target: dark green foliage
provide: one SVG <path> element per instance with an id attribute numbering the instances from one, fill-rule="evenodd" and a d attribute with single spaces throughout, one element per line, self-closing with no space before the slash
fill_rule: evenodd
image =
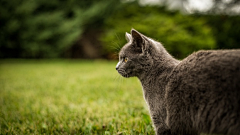
<path id="1" fill-rule="evenodd" d="M 212 27 L 215 39 L 216 39 L 217 47 L 217 48 L 224 49 L 236 48 L 240 48 L 240 37 L 239 39 L 240 31 L 240 17 L 238 16 L 232 16 L 220 15 L 218 16 L 202 16 L 206 18 L 207 18 L 208 24 Z"/>
<path id="2" fill-rule="evenodd" d="M 72 1 L 44 0 L 2 0 L 0 3 L 0 32 L 0 57 L 13 57 L 36 58 L 43 58 L 60 57 L 62 53 L 78 39 L 84 31 L 90 27 L 96 27 L 101 26 L 104 18 L 114 10 L 120 4 L 111 4 L 114 3 L 119 3 L 114 0 L 107 0 L 95 1 L 97 0 L 86 1 L 70 0 Z"/>
<path id="3" fill-rule="evenodd" d="M 76 56 L 70 54 L 83 53 L 74 47 L 74 44 L 84 52 L 83 46 L 88 46 L 83 42 L 79 43 L 80 39 L 88 37 L 87 41 L 91 40 L 100 50 L 104 45 L 104 49 L 97 53 L 103 52 L 97 56 L 106 56 L 108 57 L 118 50 L 113 48 L 119 48 L 126 43 L 124 36 L 124 32 L 129 32 L 131 28 L 135 28 L 144 34 L 161 42 L 167 49 L 170 53 L 179 58 L 183 58 L 194 51 L 201 49 L 228 48 L 239 48 L 240 43 L 239 39 L 240 31 L 240 20 L 239 16 L 224 16 L 218 15 L 214 16 L 194 15 L 183 15 L 177 12 L 168 11 L 161 7 L 154 7 L 139 6 L 137 2 L 129 2 L 121 3 L 121 0 L 72 0 L 68 1 L 50 0 L 0 0 L 0 58 L 47 58 Z M 102 34 L 100 43 L 97 37 Z M 84 34 L 91 33 L 89 37 Z M 85 56 L 84 54 L 79 56 Z"/>
<path id="4" fill-rule="evenodd" d="M 200 49 L 211 49 L 216 48 L 215 40 L 214 39 L 212 29 L 208 26 L 206 21 L 202 18 L 196 18 L 191 16 L 183 15 L 177 12 L 170 12 L 161 7 L 141 7 L 136 4 L 130 4 L 116 14 L 106 20 L 106 32 L 101 38 L 105 46 L 106 52 L 113 52 L 115 48 L 119 48 L 124 45 L 126 41 L 124 37 L 126 32 L 130 32 L 131 28 L 133 28 L 152 38 L 161 42 L 166 48 L 170 53 L 179 58 L 185 57 L 189 54 Z"/>

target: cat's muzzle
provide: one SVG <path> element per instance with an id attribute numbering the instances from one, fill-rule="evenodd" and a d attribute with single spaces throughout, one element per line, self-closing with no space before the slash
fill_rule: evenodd
<path id="1" fill-rule="evenodd" d="M 125 70 L 121 69 L 117 69 L 118 73 L 124 77 L 129 78 L 129 76 L 126 72 Z"/>

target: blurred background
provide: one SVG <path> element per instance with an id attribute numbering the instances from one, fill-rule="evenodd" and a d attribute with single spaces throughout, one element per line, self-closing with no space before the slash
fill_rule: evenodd
<path id="1" fill-rule="evenodd" d="M 240 4 L 239 0 L 149 0 L 70 0 L 66 1 L 60 0 L 0 0 L 0 58 L 32 58 L 36 59 L 45 58 L 69 58 L 73 59 L 77 58 L 86 59 L 117 59 L 117 53 L 121 47 L 126 43 L 125 38 L 125 32 L 129 32 L 133 28 L 146 35 L 162 43 L 166 47 L 169 52 L 177 58 L 182 59 L 194 51 L 201 49 L 213 49 L 240 48 Z"/>

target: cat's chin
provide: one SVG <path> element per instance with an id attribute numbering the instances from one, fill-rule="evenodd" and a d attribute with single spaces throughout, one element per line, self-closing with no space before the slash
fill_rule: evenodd
<path id="1" fill-rule="evenodd" d="M 127 74 L 118 73 L 123 77 L 126 78 L 127 78 L 131 77 Z"/>
<path id="2" fill-rule="evenodd" d="M 122 76 L 126 78 L 129 78 L 130 77 L 128 73 L 124 70 L 120 70 L 122 69 L 118 70 L 118 73 Z"/>
<path id="3" fill-rule="evenodd" d="M 135 77 L 133 75 L 129 74 L 121 74 L 121 76 L 124 76 L 122 77 L 126 78 Z"/>
<path id="4" fill-rule="evenodd" d="M 126 78 L 128 78 L 133 77 L 131 75 L 127 74 L 118 73 L 123 77 Z"/>
<path id="5" fill-rule="evenodd" d="M 125 78 L 129 78 L 129 76 L 125 75 L 121 75 Z"/>

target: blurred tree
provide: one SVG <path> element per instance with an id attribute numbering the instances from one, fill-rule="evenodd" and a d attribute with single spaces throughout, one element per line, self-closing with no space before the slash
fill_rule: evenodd
<path id="1" fill-rule="evenodd" d="M 136 2 L 130 4 L 120 11 L 107 19 L 106 18 L 106 22 L 105 34 L 101 37 L 101 41 L 104 42 L 105 52 L 109 54 L 111 58 L 113 52 L 118 52 L 119 48 L 126 43 L 124 36 L 125 32 L 130 32 L 131 28 L 134 28 L 140 32 L 154 39 L 158 40 L 163 43 L 163 44 L 170 53 L 179 58 L 183 58 L 191 53 L 200 49 L 211 49 L 216 48 L 215 40 L 214 39 L 212 29 L 208 25 L 206 21 L 202 18 L 195 19 L 195 17 L 183 15 L 177 12 L 171 12 L 167 11 L 162 7 L 152 6 L 148 6 L 140 7 Z"/>
<path id="2" fill-rule="evenodd" d="M 235 16 L 219 15 L 218 16 L 206 15 L 203 16 L 201 15 L 202 18 L 206 20 L 211 27 L 212 28 L 214 37 L 216 41 L 217 48 L 222 49 L 227 49 L 240 48 L 240 37 L 239 39 L 240 31 L 240 18 L 239 16 Z"/>
<path id="3" fill-rule="evenodd" d="M 1 0 L 0 3 L 0 58 L 11 57 L 38 58 L 52 58 L 61 56 L 65 51 L 68 48 L 77 41 L 78 37 L 80 37 L 84 32 L 90 28 L 96 28 L 101 26 L 103 22 L 104 18 L 111 14 L 113 10 L 116 10 L 116 7 L 119 6 L 120 1 L 110 0 L 89 0 L 85 1 L 71 0 L 67 1 L 57 0 Z"/>
<path id="4" fill-rule="evenodd" d="M 173 0 L 154 0 L 159 2 L 155 4 L 165 5 L 163 6 L 165 6 L 172 10 L 172 9 L 176 9 L 184 12 L 185 13 L 198 13 L 211 14 L 215 14 L 220 15 L 218 14 L 233 15 L 240 15 L 240 9 L 239 11 L 240 4 L 240 0 L 203 0 L 205 1 L 199 0 L 177 0 L 179 1 Z M 139 0 L 142 1 L 146 1 L 147 3 L 147 0 Z"/>
<path id="5" fill-rule="evenodd" d="M 220 14 L 236 15 L 240 15 L 240 11 L 239 9 L 240 5 L 240 1 L 238 0 L 213 0 L 214 3 L 212 8 L 208 11 L 209 13 Z"/>
<path id="6" fill-rule="evenodd" d="M 174 6 L 183 8 L 188 4 L 189 0 L 182 0 L 178 1 L 170 0 L 159 0 L 160 4 L 164 5 L 167 7 L 149 6 L 144 5 L 141 1 L 117 0 L 89 0 L 85 1 L 69 0 L 70 1 L 54 0 L 50 1 L 46 0 L 0 0 L 0 58 L 18 57 L 25 58 L 52 58 L 56 57 L 79 58 L 98 58 L 103 56 L 110 57 L 114 50 L 113 48 L 118 48 L 125 44 L 124 33 L 132 28 L 134 28 L 147 35 L 162 42 L 169 51 L 177 57 L 182 58 L 190 53 L 199 49 L 228 48 L 239 48 L 240 43 L 238 35 L 240 35 L 240 23 L 239 16 L 219 15 L 215 16 L 203 14 L 199 12 L 194 14 L 187 14 L 183 15 L 179 13 L 165 10 L 165 8 L 169 9 Z M 226 0 L 215 0 L 216 6 L 211 9 L 211 13 L 215 13 L 214 10 L 217 11 L 217 5 L 227 4 L 225 7 L 235 7 L 234 3 L 240 3 L 236 0 L 229 0 L 226 4 Z"/>

